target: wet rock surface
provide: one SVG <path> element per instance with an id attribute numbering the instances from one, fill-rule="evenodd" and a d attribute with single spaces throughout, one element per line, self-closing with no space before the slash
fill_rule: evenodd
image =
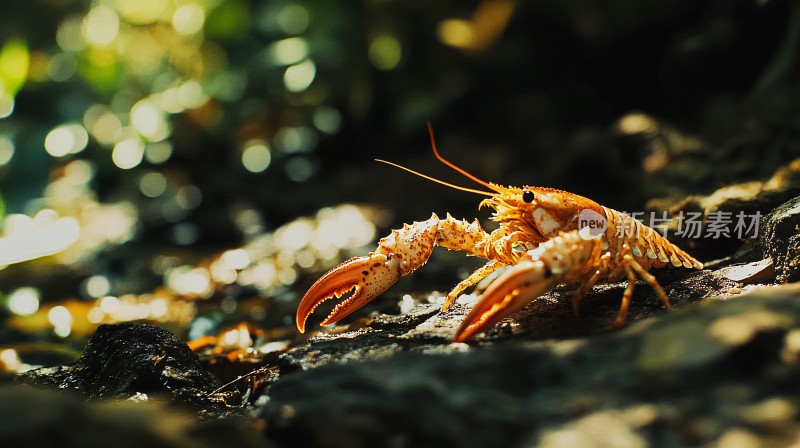
<path id="1" fill-rule="evenodd" d="M 764 252 L 755 244 L 746 245 L 744 251 L 741 250 L 743 240 L 755 242 L 759 240 L 763 248 L 769 232 L 768 227 L 773 226 L 776 219 L 783 221 L 797 214 L 789 208 L 782 211 L 783 217 L 767 217 L 773 210 L 800 194 L 800 159 L 796 159 L 775 170 L 769 179 L 731 184 L 717 189 L 705 196 L 693 195 L 676 200 L 672 198 L 655 199 L 648 202 L 647 208 L 653 210 L 668 210 L 671 216 L 699 214 L 707 227 L 711 213 L 724 218 L 724 230 L 714 237 L 700 238 L 687 238 L 677 233 L 677 221 L 672 222 L 669 231 L 671 241 L 689 249 L 694 256 L 704 260 L 713 260 L 723 258 L 736 261 L 755 261 L 757 252 Z M 785 247 L 775 248 L 776 252 L 785 251 Z"/>
<path id="2" fill-rule="evenodd" d="M 531 341 L 509 340 L 492 344 L 444 344 L 437 355 L 420 349 L 367 362 L 335 363 L 286 376 L 272 386 L 262 417 L 268 422 L 267 436 L 287 445 L 350 446 L 647 446 L 654 443 L 664 446 L 704 445 L 720 438 L 748 437 L 776 447 L 795 439 L 800 428 L 795 419 L 799 403 L 795 379 L 800 373 L 800 285 L 761 288 L 737 298 L 688 305 L 658 318 L 637 323 L 624 330 L 582 339 Z M 359 338 L 370 338 L 369 331 Z"/>
<path id="3" fill-rule="evenodd" d="M 469 345 L 450 342 L 456 330 L 477 298 L 476 294 L 459 299 L 447 312 L 441 313 L 439 304 L 420 304 L 403 314 L 394 316 L 382 314 L 369 319 L 357 320 L 348 326 L 341 326 L 329 332 L 320 332 L 303 345 L 290 349 L 279 357 L 278 366 L 287 371 L 299 369 L 307 370 L 334 363 L 344 363 L 361 360 L 380 360 L 407 351 L 434 354 L 457 352 L 467 349 Z M 582 301 L 580 314 L 577 318 L 572 312 L 571 301 L 575 285 L 559 288 L 538 298 L 518 313 L 476 338 L 475 343 L 485 345 L 511 340 L 538 340 L 575 338 L 611 332 L 626 283 L 597 285 Z M 674 306 L 680 306 L 701 300 L 704 296 L 731 297 L 730 290 L 737 288 L 738 283 L 711 271 L 691 271 L 680 269 L 667 269 L 657 276 Z M 631 323 L 666 313 L 662 303 L 648 284 L 638 282 L 627 321 Z"/>
<path id="4" fill-rule="evenodd" d="M 764 232 L 760 242 L 761 249 L 763 256 L 771 258 L 775 266 L 777 281 L 781 283 L 800 281 L 800 270 L 797 265 L 800 261 L 800 197 L 796 197 L 778 207 L 764 219 Z"/>
<path id="5" fill-rule="evenodd" d="M 190 351 L 187 345 L 168 331 L 156 326 L 145 324 L 122 323 L 100 326 L 80 357 L 74 365 L 43 368 L 25 372 L 18 377 L 19 382 L 30 385 L 80 393 L 89 398 L 127 398 L 140 394 L 163 394 L 173 400 L 205 408 L 225 408 L 220 398 L 208 395 L 218 386 L 214 380 L 201 365 L 196 355 Z"/>

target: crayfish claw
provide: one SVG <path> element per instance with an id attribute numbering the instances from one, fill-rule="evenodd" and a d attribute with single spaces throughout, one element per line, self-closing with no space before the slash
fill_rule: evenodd
<path id="1" fill-rule="evenodd" d="M 346 298 L 337 304 L 321 325 L 329 325 L 335 323 L 360 308 L 374 298 L 380 295 L 400 278 L 400 263 L 396 258 L 379 253 L 373 253 L 367 256 L 353 258 L 342 263 L 325 274 L 312 285 L 301 300 L 296 313 L 296 324 L 299 331 L 303 334 L 308 316 L 322 303 L 333 298 Z M 351 295 L 345 296 L 351 291 Z"/>
<path id="2" fill-rule="evenodd" d="M 546 265 L 540 261 L 522 262 L 506 272 L 491 284 L 465 318 L 454 336 L 454 341 L 463 342 L 488 329 L 504 318 L 510 316 L 523 308 L 535 298 L 551 289 L 557 283 L 557 279 Z"/>

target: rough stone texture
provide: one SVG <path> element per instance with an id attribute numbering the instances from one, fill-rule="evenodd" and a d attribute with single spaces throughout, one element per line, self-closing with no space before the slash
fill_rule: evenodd
<path id="1" fill-rule="evenodd" d="M 472 306 L 476 296 L 471 296 L 471 300 L 460 300 L 444 313 L 439 313 L 439 305 L 431 304 L 417 305 L 408 312 L 397 316 L 379 314 L 370 319 L 357 320 L 348 326 L 343 326 L 332 332 L 321 332 L 304 344 L 289 350 L 281 356 L 278 362 L 282 370 L 309 369 L 332 363 L 382 359 L 407 351 L 430 353 L 448 353 L 467 349 L 467 344 L 450 343 L 454 333 Z M 512 339 L 536 340 L 558 338 L 574 338 L 612 331 L 626 282 L 595 286 L 582 301 L 579 318 L 572 314 L 571 302 L 574 285 L 558 289 L 537 298 L 523 310 L 476 338 L 476 342 L 485 344 Z M 673 306 L 679 307 L 712 296 L 728 297 L 730 290 L 739 284 L 713 271 L 694 271 L 683 269 L 664 269 L 655 271 Z M 650 286 L 640 281 L 637 285 L 627 321 L 633 323 L 665 312 L 663 305 Z"/>
<path id="2" fill-rule="evenodd" d="M 43 368 L 25 372 L 18 377 L 18 381 L 31 385 L 79 392 L 90 398 L 101 398 L 116 397 L 127 398 L 137 394 L 165 394 L 178 401 L 197 404 L 203 406 L 212 406 L 217 400 L 207 395 L 218 386 L 185 343 L 166 330 L 149 324 L 122 323 L 111 325 L 103 325 L 98 328 L 75 365 Z"/>
<path id="3" fill-rule="evenodd" d="M 201 448 L 224 447 L 251 448 L 270 446 L 254 429 L 240 420 L 227 419 L 210 421 L 198 424 L 193 416 L 150 403 L 107 403 L 87 402 L 77 397 L 18 385 L 0 387 L 0 446 L 19 448 L 62 447 L 67 448 L 103 448 L 107 447 L 128 448 L 140 447 L 157 448 Z"/>
<path id="4" fill-rule="evenodd" d="M 800 374 L 800 285 L 760 288 L 731 300 L 708 300 L 703 303 L 683 306 L 671 313 L 633 325 L 621 331 L 582 339 L 528 342 L 509 340 L 487 346 L 458 344 L 458 353 L 433 355 L 414 351 L 368 362 L 336 363 L 282 377 L 270 390 L 270 399 L 262 411 L 268 438 L 291 445 L 339 447 L 394 446 L 616 446 L 700 446 L 719 439 L 756 441 L 764 446 L 780 446 L 796 440 L 800 426 L 795 419 L 800 401 L 796 380 Z"/>
<path id="5" fill-rule="evenodd" d="M 762 224 L 763 230 L 760 240 L 760 245 L 763 256 L 770 257 L 773 261 L 776 272 L 776 280 L 781 283 L 800 281 L 800 197 L 796 197 L 778 207 L 765 217 Z"/>
<path id="6" fill-rule="evenodd" d="M 701 213 L 706 221 L 710 213 L 716 212 L 729 213 L 731 219 L 727 228 L 728 236 L 722 235 L 717 238 L 684 238 L 676 234 L 677 221 L 673 221 L 669 230 L 671 241 L 680 245 L 696 257 L 705 261 L 726 257 L 744 261 L 743 253 L 732 254 L 742 246 L 742 240 L 736 231 L 737 217 L 741 212 L 746 216 L 753 216 L 759 212 L 762 217 L 786 201 L 800 194 L 800 157 L 778 168 L 769 179 L 762 181 L 751 181 L 726 185 L 705 196 L 693 195 L 687 197 L 654 199 L 647 202 L 647 208 L 656 211 L 668 210 L 671 216 L 677 216 L 681 213 Z M 763 224 L 762 224 L 756 237 L 763 237 Z M 754 239 L 752 232 L 745 235 L 748 239 Z"/>

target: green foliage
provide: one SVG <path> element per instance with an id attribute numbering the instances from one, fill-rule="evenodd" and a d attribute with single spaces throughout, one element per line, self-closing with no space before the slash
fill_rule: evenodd
<path id="1" fill-rule="evenodd" d="M 229 0 L 223 2 L 216 7 L 210 10 L 206 21 L 205 30 L 209 39 L 215 40 L 226 41 L 237 40 L 244 36 L 247 32 L 250 25 L 250 7 L 245 0 Z"/>

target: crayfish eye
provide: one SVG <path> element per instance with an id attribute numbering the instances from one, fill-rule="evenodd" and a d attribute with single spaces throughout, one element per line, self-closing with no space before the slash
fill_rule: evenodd
<path id="1" fill-rule="evenodd" d="M 522 198 L 525 203 L 532 203 L 535 198 L 535 196 L 533 192 L 529 190 L 524 190 L 523 193 Z"/>

